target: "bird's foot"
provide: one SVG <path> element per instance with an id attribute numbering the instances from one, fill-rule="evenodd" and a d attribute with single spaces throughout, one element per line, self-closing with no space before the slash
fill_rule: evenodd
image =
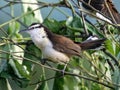
<path id="1" fill-rule="evenodd" d="M 47 60 L 48 59 L 45 58 L 41 59 L 41 64 L 45 65 Z"/>
<path id="2" fill-rule="evenodd" d="M 42 59 L 41 60 L 41 64 L 45 65 L 45 64 L 52 68 L 52 66 L 46 61 L 50 61 L 48 59 L 44 58 Z"/>
<path id="3" fill-rule="evenodd" d="M 66 75 L 65 74 L 65 72 L 67 65 L 67 63 L 66 63 L 63 69 L 62 71 L 61 69 L 62 76 Z"/>

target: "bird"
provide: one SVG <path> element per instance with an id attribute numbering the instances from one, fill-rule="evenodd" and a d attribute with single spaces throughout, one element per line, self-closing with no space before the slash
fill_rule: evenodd
<path id="1" fill-rule="evenodd" d="M 78 43 L 76 43 L 72 40 L 67 37 L 63 36 L 64 35 L 59 35 L 54 33 L 45 26 L 43 24 L 39 23 L 32 23 L 28 28 L 24 30 L 20 30 L 20 34 L 21 32 L 25 32 L 29 34 L 33 42 L 42 52 L 43 58 L 46 59 L 47 59 L 55 63 L 57 63 L 67 65 L 67 63 L 71 60 L 69 59 L 73 56 L 76 56 L 81 57 L 81 55 L 80 55 L 82 50 L 91 49 L 101 46 L 101 45 L 105 40 L 105 38 L 92 40 L 92 39 L 89 40 L 84 42 Z"/>
<path id="2" fill-rule="evenodd" d="M 113 24 L 120 24 L 120 14 L 115 7 L 111 0 L 83 0 L 82 4 L 83 8 L 89 12 L 93 12 L 92 13 L 94 12 L 96 16 L 103 20 Z M 94 9 L 98 10 L 100 12 L 95 11 Z M 83 3 L 84 2 L 86 3 Z"/>

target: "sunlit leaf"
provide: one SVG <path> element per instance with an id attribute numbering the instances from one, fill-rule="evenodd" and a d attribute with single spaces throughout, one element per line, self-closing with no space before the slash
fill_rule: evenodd
<path id="1" fill-rule="evenodd" d="M 48 86 L 47 81 L 45 81 L 41 82 L 41 83 L 37 89 L 38 90 L 49 90 Z M 46 79 L 46 78 L 43 74 L 41 77 L 41 81 Z"/>
<path id="2" fill-rule="evenodd" d="M 27 45 L 25 51 L 26 51 L 24 55 L 24 57 L 25 57 L 31 60 L 35 61 L 35 60 L 40 62 L 41 61 L 41 57 L 42 55 L 40 49 L 39 49 L 32 43 L 30 43 L 28 42 L 29 45 Z M 34 63 L 24 60 L 23 61 L 23 65 L 25 65 L 26 66 L 28 71 L 31 72 L 33 68 Z"/>
<path id="3" fill-rule="evenodd" d="M 62 76 L 62 72 L 56 72 L 56 76 L 60 76 L 56 78 L 55 79 L 53 87 L 53 90 L 79 90 L 80 89 L 80 85 L 81 81 L 79 78 L 72 76 L 66 75 L 62 77 L 61 74 Z M 60 66 L 59 64 L 58 69 L 62 70 L 64 66 Z M 65 70 L 68 71 L 68 70 L 69 69 Z"/>

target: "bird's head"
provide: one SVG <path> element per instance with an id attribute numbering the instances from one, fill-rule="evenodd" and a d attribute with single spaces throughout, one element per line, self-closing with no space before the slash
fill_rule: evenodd
<path id="1" fill-rule="evenodd" d="M 38 23 L 34 23 L 32 24 L 26 29 L 20 31 L 20 34 L 22 32 L 26 32 L 27 33 L 32 37 L 38 37 L 36 36 L 42 37 L 46 37 L 47 35 L 47 33 L 44 26 L 42 24 Z"/>

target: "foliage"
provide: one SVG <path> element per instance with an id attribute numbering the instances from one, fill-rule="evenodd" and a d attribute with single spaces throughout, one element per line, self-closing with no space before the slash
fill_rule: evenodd
<path id="1" fill-rule="evenodd" d="M 0 41 L 0 90 L 14 90 L 17 86 L 22 87 L 17 90 L 75 90 L 111 90 L 109 89 L 120 90 L 120 66 L 119 62 L 120 58 L 120 42 L 119 29 L 110 24 L 106 24 L 104 29 L 102 32 L 102 23 L 95 22 L 95 24 L 93 24 L 87 20 L 83 24 L 83 17 L 79 15 L 82 12 L 77 13 L 78 11 L 73 6 L 72 0 L 65 0 L 55 3 L 50 3 L 42 2 L 34 0 L 28 0 L 25 2 L 24 0 L 20 1 L 10 1 L 6 0 L 4 6 L 0 8 L 0 11 L 4 12 L 4 8 L 9 7 L 10 9 L 10 13 L 3 12 L 10 16 L 11 20 L 7 21 L 0 25 L 0 34 L 1 32 Z M 40 50 L 30 41 L 30 37 L 25 34 L 21 35 L 19 32 L 21 28 L 25 28 L 34 22 L 38 22 L 42 23 L 53 32 L 57 34 L 63 35 L 77 42 L 82 42 L 90 35 L 96 35 L 101 38 L 105 38 L 107 39 L 103 45 L 104 49 L 98 50 L 89 50 L 81 52 L 81 57 L 73 57 L 69 63 L 65 72 L 65 75 L 62 74 L 61 71 L 64 67 L 61 65 L 57 65 L 57 67 L 55 63 L 47 62 L 46 66 L 41 64 L 42 60 L 42 54 Z M 14 5 L 20 4 L 23 11 L 19 17 L 14 16 Z M 42 18 L 43 14 L 40 14 L 39 10 L 44 10 L 47 6 L 52 8 L 46 17 Z M 56 15 L 55 10 L 64 16 L 64 20 L 58 20 L 54 18 L 51 18 L 52 14 Z M 88 31 L 89 35 L 86 36 L 85 29 Z M 72 14 L 66 12 L 65 9 L 69 10 Z M 15 82 L 14 84 L 13 86 L 13 82 Z"/>

